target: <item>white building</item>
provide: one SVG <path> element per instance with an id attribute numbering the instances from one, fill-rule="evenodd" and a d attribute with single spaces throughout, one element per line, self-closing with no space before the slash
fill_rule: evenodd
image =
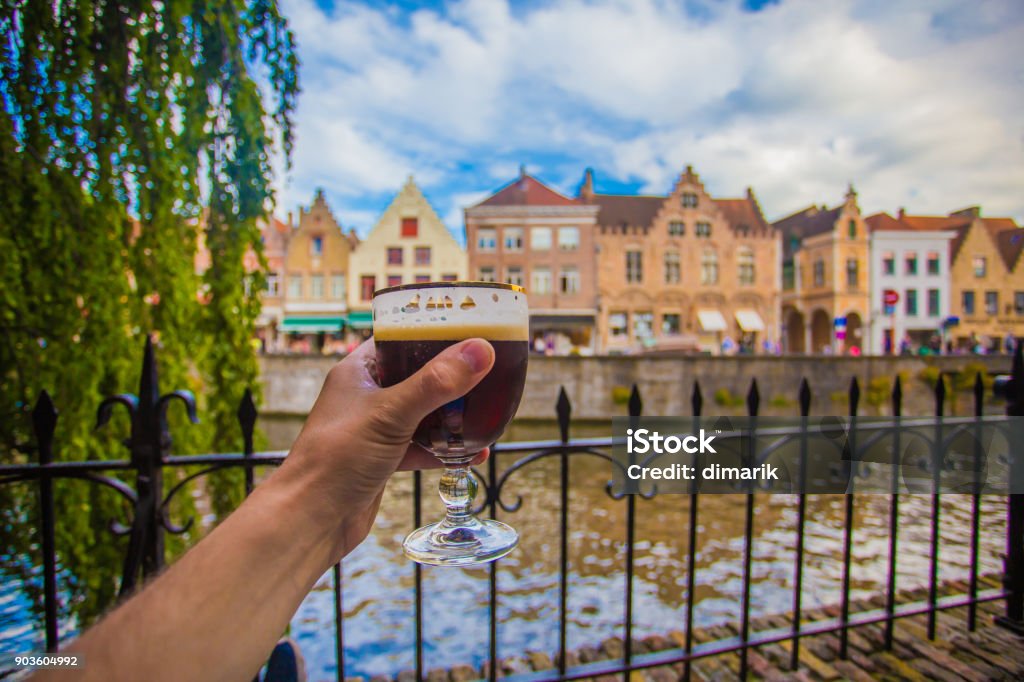
<path id="1" fill-rule="evenodd" d="M 937 335 L 944 346 L 944 323 L 949 319 L 951 304 L 950 245 L 957 233 L 948 231 L 912 229 L 883 212 L 866 218 L 869 229 L 870 323 L 866 352 L 872 354 L 899 353 L 902 342 L 907 339 L 914 348 L 930 344 Z M 886 294 L 897 299 L 895 305 L 886 306 Z"/>

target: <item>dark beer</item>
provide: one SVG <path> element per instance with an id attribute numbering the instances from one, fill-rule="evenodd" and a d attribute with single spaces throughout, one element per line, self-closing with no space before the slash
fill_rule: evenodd
<path id="1" fill-rule="evenodd" d="M 466 338 L 480 337 L 488 340 L 495 350 L 495 363 L 489 373 L 464 397 L 449 403 L 423 419 L 415 431 L 413 441 L 447 461 L 469 458 L 498 439 L 518 408 L 525 381 L 529 349 L 525 328 L 474 325 L 445 327 L 435 326 L 394 327 L 381 330 L 374 336 L 380 385 L 387 387 L 398 383 L 419 371 L 431 359 L 448 347 Z"/>

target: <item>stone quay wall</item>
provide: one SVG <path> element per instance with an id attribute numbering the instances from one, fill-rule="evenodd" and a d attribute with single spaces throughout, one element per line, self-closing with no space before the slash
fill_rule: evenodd
<path id="1" fill-rule="evenodd" d="M 860 414 L 888 415 L 892 382 L 898 374 L 903 379 L 904 415 L 930 415 L 934 412 L 933 381 L 938 371 L 970 374 L 968 384 L 982 366 L 989 375 L 1010 372 L 1010 356 L 989 356 L 861 357 L 801 356 L 677 357 L 618 356 L 602 357 L 531 357 L 526 386 L 517 419 L 552 419 L 560 385 L 564 386 L 572 404 L 573 419 L 601 420 L 625 413 L 629 390 L 635 382 L 640 391 L 646 416 L 678 416 L 691 414 L 691 398 L 694 382 L 700 381 L 706 415 L 745 414 L 744 399 L 754 379 L 758 382 L 761 415 L 797 415 L 799 410 L 797 399 L 801 379 L 807 377 L 812 393 L 811 415 L 847 415 L 846 396 L 852 377 L 857 376 L 861 393 Z M 338 361 L 337 357 L 266 355 L 260 358 L 263 393 L 261 413 L 271 415 L 306 415 L 310 409 L 330 368 Z M 946 414 L 972 414 L 973 396 L 968 390 L 959 390 L 948 400 Z M 986 394 L 987 413 L 1000 413 L 1004 403 Z"/>

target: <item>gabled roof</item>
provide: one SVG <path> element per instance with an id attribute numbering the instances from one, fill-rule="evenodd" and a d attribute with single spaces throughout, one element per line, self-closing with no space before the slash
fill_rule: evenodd
<path id="1" fill-rule="evenodd" d="M 870 232 L 881 231 L 901 231 L 909 228 L 887 213 L 882 212 L 866 217 L 865 221 Z"/>
<path id="2" fill-rule="evenodd" d="M 517 179 L 501 188 L 494 194 L 473 207 L 498 206 L 576 206 L 580 204 L 578 200 L 569 198 L 554 190 L 523 171 Z"/>
<path id="3" fill-rule="evenodd" d="M 1005 263 L 1008 270 L 1013 271 L 1024 248 L 1024 228 L 1018 227 L 1011 218 L 984 218 L 983 223 L 993 237 L 999 252 Z"/>
<path id="4" fill-rule="evenodd" d="M 597 219 L 598 225 L 605 227 L 649 227 L 667 198 L 656 196 L 616 195 L 594 194 L 591 203 L 598 205 L 600 209 Z"/>
<path id="5" fill-rule="evenodd" d="M 792 258 L 794 252 L 801 241 L 807 238 L 832 231 L 843 206 L 839 206 L 830 209 L 813 205 L 773 223 L 773 227 L 782 233 L 783 253 L 783 260 L 787 261 Z"/>
<path id="6" fill-rule="evenodd" d="M 748 196 L 744 198 L 713 199 L 713 203 L 721 210 L 726 219 L 734 228 L 745 225 L 751 230 L 767 230 L 771 229 L 764 217 L 757 202 L 752 193 L 748 191 Z"/>
<path id="7" fill-rule="evenodd" d="M 957 233 L 951 242 L 950 253 L 951 260 L 956 258 L 969 230 L 977 219 L 990 235 L 1008 270 L 1013 270 L 1024 248 L 1024 229 L 1018 227 L 1012 218 L 980 218 L 977 211 L 962 211 L 945 216 L 922 216 L 908 215 L 901 213 L 895 218 L 885 213 L 881 213 L 870 216 L 866 220 L 871 230 L 943 231 Z"/>

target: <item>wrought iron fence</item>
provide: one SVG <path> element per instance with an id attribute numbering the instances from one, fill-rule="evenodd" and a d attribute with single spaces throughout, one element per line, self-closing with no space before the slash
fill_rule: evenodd
<path id="1" fill-rule="evenodd" d="M 570 461 L 588 455 L 611 461 L 612 438 L 571 439 L 572 407 L 563 388 L 555 406 L 559 435 L 557 440 L 496 444 L 484 470 L 475 470 L 484 492 L 477 512 L 514 513 L 520 508 L 521 498 L 509 504 L 501 494 L 514 473 L 542 459 L 557 458 L 559 465 L 560 514 L 557 666 L 553 670 L 518 676 L 532 681 L 569 680 L 619 674 L 666 665 L 684 664 L 684 679 L 689 679 L 692 660 L 734 652 L 740 656 L 740 679 L 748 676 L 748 652 L 757 646 L 792 641 L 790 666 L 795 670 L 799 664 L 801 637 L 838 632 L 841 658 L 846 658 L 849 629 L 870 624 L 884 624 L 886 646 L 892 649 L 894 621 L 909 616 L 927 614 L 929 639 L 935 637 L 937 611 L 967 606 L 966 628 L 975 630 L 979 603 L 1004 600 L 1006 612 L 997 621 L 1024 635 L 1024 495 L 1008 494 L 1003 588 L 982 590 L 979 584 L 979 544 L 980 494 L 972 494 L 969 583 L 965 594 L 938 596 L 940 496 L 933 494 L 927 600 L 897 604 L 896 591 L 900 494 L 890 495 L 885 606 L 881 609 L 850 613 L 851 558 L 857 494 L 846 494 L 841 575 L 841 601 L 838 617 L 804 622 L 802 605 L 807 495 L 798 494 L 791 626 L 751 632 L 751 592 L 756 494 L 746 494 L 739 636 L 695 644 L 694 638 L 694 595 L 700 493 L 691 493 L 688 514 L 687 599 L 685 607 L 685 640 L 682 647 L 643 654 L 635 650 L 633 600 L 637 495 L 623 495 L 626 519 L 622 658 L 568 666 L 566 650 L 569 584 L 568 552 Z M 47 649 L 55 652 L 59 645 L 58 618 L 57 551 L 55 544 L 54 479 L 78 479 L 109 487 L 128 501 L 134 510 L 130 525 L 112 524 L 112 533 L 129 537 L 119 590 L 124 594 L 165 566 L 164 534 L 184 532 L 192 522 L 176 525 L 169 516 L 170 503 L 193 479 L 227 468 L 244 468 L 246 495 L 253 490 L 255 466 L 279 466 L 287 452 L 254 452 L 252 439 L 258 411 L 248 390 L 237 411 L 244 449 L 238 454 L 172 455 L 166 409 L 174 399 L 183 402 L 191 419 L 196 420 L 194 396 L 183 390 L 161 395 L 153 344 L 147 339 L 138 394 L 110 396 L 99 405 L 97 425 L 106 424 L 115 405 L 124 405 L 131 417 L 128 460 L 76 461 L 55 458 L 53 438 L 58 414 L 47 392 L 42 392 L 32 412 L 37 462 L 0 466 L 0 485 L 33 480 L 38 488 L 43 575 L 44 625 Z M 499 561 L 489 565 L 489 647 L 486 677 L 493 681 L 498 676 L 497 625 Z M 1024 358 L 1018 345 L 1009 379 L 1001 385 L 1009 415 L 1024 416 Z M 344 620 L 342 598 L 343 564 L 333 566 L 337 680 L 345 679 Z M 424 680 L 422 569 L 416 564 L 414 597 L 415 671 L 417 679 Z M 413 525 L 421 526 L 422 489 L 420 472 L 413 472 Z M 755 378 L 746 397 L 746 414 L 757 417 L 761 399 Z M 809 416 L 812 393 L 805 378 L 798 392 L 799 416 Z M 979 375 L 974 385 L 974 416 L 980 420 L 985 404 L 985 388 Z M 891 395 L 892 417 L 900 418 L 903 404 L 901 381 L 897 376 Z M 852 379 L 848 395 L 849 416 L 856 416 L 861 398 L 856 378 Z M 945 381 L 935 383 L 935 416 L 943 416 L 946 405 Z M 643 408 L 640 392 L 634 384 L 628 403 L 628 416 L 639 417 Z M 165 491 L 163 471 L 196 467 Z M 701 417 L 705 405 L 699 383 L 692 386 L 692 414 Z M 498 475 L 497 458 L 519 456 Z M 134 473 L 134 488 L 116 475 Z"/>

